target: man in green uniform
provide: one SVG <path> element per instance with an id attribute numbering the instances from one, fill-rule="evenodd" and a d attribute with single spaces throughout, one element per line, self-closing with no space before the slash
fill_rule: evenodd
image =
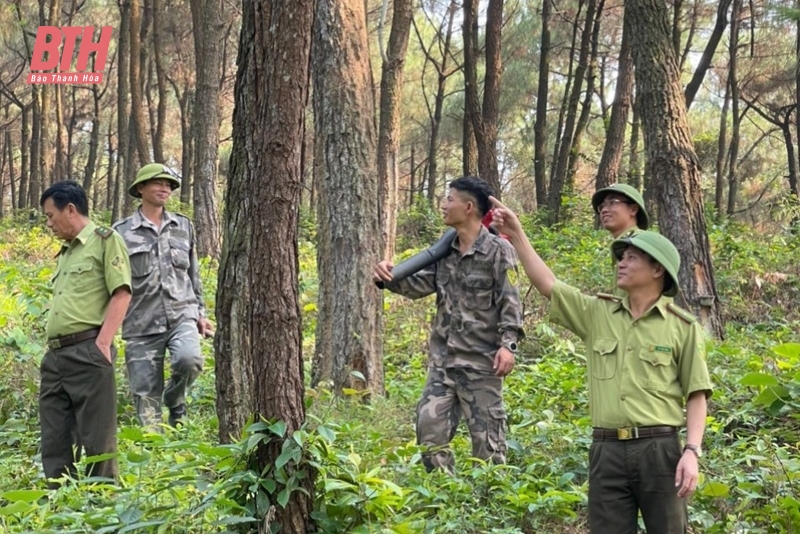
<path id="1" fill-rule="evenodd" d="M 648 534 L 679 534 L 687 531 L 686 497 L 696 488 L 707 407 L 712 388 L 705 360 L 704 333 L 695 317 L 673 304 L 670 298 L 678 292 L 679 252 L 668 239 L 654 232 L 644 231 L 617 239 L 612 244 L 612 252 L 618 261 L 617 286 L 628 294 L 623 298 L 607 294 L 588 296 L 558 280 L 532 247 L 513 212 L 494 199 L 496 227 L 509 237 L 530 280 L 540 293 L 551 301 L 550 319 L 576 333 L 586 344 L 591 419 L 594 430 L 589 463 L 589 521 L 592 534 L 635 534 L 637 530 L 637 511 L 641 511 Z M 681 447 L 677 431 L 686 425 L 686 445 Z"/>
<path id="2" fill-rule="evenodd" d="M 41 453 L 44 472 L 52 489 L 59 486 L 56 480 L 65 475 L 74 476 L 82 445 L 89 457 L 116 452 L 116 394 L 113 362 L 117 354 L 112 341 L 121 324 L 131 298 L 131 274 L 126 247 L 121 237 L 111 229 L 98 227 L 88 219 L 88 201 L 84 190 L 76 182 L 64 181 L 53 185 L 42 194 L 40 203 L 47 218 L 47 226 L 64 243 L 58 255 L 57 267 L 53 280 L 53 296 L 46 328 L 49 349 L 42 360 L 40 394 Z M 99 476 L 114 479 L 117 475 L 117 460 L 112 458 L 91 464 L 87 469 L 87 476 Z"/>
<path id="3" fill-rule="evenodd" d="M 591 200 L 594 211 L 598 215 L 601 226 L 615 238 L 642 230 L 647 230 L 650 224 L 649 217 L 644 205 L 644 201 L 639 191 L 630 185 L 618 183 L 605 188 L 597 190 Z"/>

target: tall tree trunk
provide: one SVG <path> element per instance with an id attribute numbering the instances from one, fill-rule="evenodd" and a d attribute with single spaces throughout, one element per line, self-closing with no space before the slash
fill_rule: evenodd
<path id="1" fill-rule="evenodd" d="M 547 158 L 546 154 L 547 132 L 547 116 L 549 96 L 549 79 L 551 44 L 550 29 L 550 22 L 552 6 L 552 0 L 543 0 L 542 4 L 540 53 L 536 107 L 536 117 L 534 125 L 534 173 L 537 207 L 542 208 L 546 206 L 547 190 Z"/>
<path id="2" fill-rule="evenodd" d="M 315 352 L 312 373 L 312 386 L 331 380 L 335 391 L 341 393 L 343 388 L 366 389 L 381 396 L 384 392 L 381 337 L 380 296 L 374 283 L 366 283 L 381 254 L 375 166 L 375 148 L 376 140 L 364 0 L 317 0 L 313 51 L 314 87 L 313 93 L 316 140 L 324 155 L 318 187 L 318 254 L 319 289 Z"/>
<path id="3" fill-rule="evenodd" d="M 583 135 L 588 125 L 591 110 L 591 106 L 595 93 L 595 85 L 600 22 L 604 8 L 605 0 L 598 0 L 591 36 L 591 48 L 586 75 L 586 88 L 581 106 L 581 112 L 576 125 L 571 148 L 568 155 L 568 167 L 565 185 L 565 189 L 572 191 L 574 187 L 574 178 L 577 171 L 577 167 Z"/>
<path id="4" fill-rule="evenodd" d="M 463 109 L 462 124 L 462 172 L 464 176 L 477 176 L 479 173 L 478 154 L 476 138 L 471 117 L 465 105 Z"/>
<path id="5" fill-rule="evenodd" d="M 130 0 L 130 39 L 129 44 L 130 48 L 129 61 L 131 108 L 130 119 L 140 167 L 151 162 L 150 152 L 147 137 L 147 124 L 144 113 L 143 100 L 142 54 L 141 35 L 143 31 L 142 18 L 142 7 L 141 0 Z"/>
<path id="6" fill-rule="evenodd" d="M 16 208 L 21 209 L 26 206 L 28 198 L 28 191 L 30 172 L 30 159 L 29 155 L 32 151 L 30 139 L 31 138 L 30 115 L 30 111 L 33 106 L 33 102 L 24 106 L 21 111 L 21 152 L 20 156 L 21 160 L 20 178 Z M 34 88 L 33 94 L 34 102 L 36 94 Z"/>
<path id="7" fill-rule="evenodd" d="M 11 199 L 10 208 L 13 213 L 13 211 L 16 205 L 15 170 L 14 169 L 14 151 L 12 141 L 11 132 L 6 129 L 5 135 L 7 154 L 9 165 L 9 169 L 10 201 Z"/>
<path id="8" fill-rule="evenodd" d="M 720 116 L 719 130 L 717 148 L 717 154 L 715 166 L 715 214 L 718 221 L 723 219 L 725 212 L 724 200 L 725 186 L 725 177 L 727 157 L 727 126 L 730 101 L 730 72 L 729 70 L 724 93 L 723 104 Z"/>
<path id="9" fill-rule="evenodd" d="M 119 40 L 117 48 L 118 80 L 117 95 L 117 133 L 118 139 L 117 158 L 117 174 L 113 182 L 109 177 L 109 185 L 112 201 L 108 207 L 112 213 L 112 221 L 117 221 L 123 213 L 127 213 L 131 205 L 131 198 L 126 192 L 123 200 L 120 193 L 133 181 L 132 164 L 129 157 L 131 143 L 129 133 L 129 116 L 128 101 L 130 81 L 128 75 L 130 67 L 129 63 L 131 52 L 130 44 L 131 38 L 131 5 L 130 0 L 121 0 L 119 4 L 120 14 L 120 21 Z M 119 206 L 121 199 L 123 207 Z"/>
<path id="10" fill-rule="evenodd" d="M 380 95 L 380 128 L 378 140 L 377 158 L 379 185 L 379 207 L 381 218 L 381 233 L 383 248 L 382 258 L 392 258 L 396 235 L 396 222 L 398 203 L 398 133 L 400 96 L 403 85 L 403 73 L 413 11 L 412 0 L 394 0 L 392 22 L 386 56 L 383 60 Z"/>
<path id="11" fill-rule="evenodd" d="M 55 120 L 54 127 L 55 139 L 54 162 L 52 174 L 53 178 L 50 183 L 61 180 L 67 179 L 71 179 L 68 166 L 68 157 L 67 153 L 68 149 L 64 112 L 64 96 L 65 86 L 60 84 L 52 85 L 53 89 L 53 98 L 55 105 Z"/>
<path id="12" fill-rule="evenodd" d="M 640 159 L 640 115 L 636 101 L 635 93 L 632 102 L 632 111 L 631 132 L 629 152 L 628 175 L 627 183 L 638 189 L 644 189 L 643 185 L 642 173 Z"/>
<path id="13" fill-rule="evenodd" d="M 183 204 L 187 205 L 191 204 L 192 198 L 193 181 L 192 176 L 192 166 L 194 159 L 194 138 L 191 128 L 191 114 L 194 107 L 194 91 L 189 87 L 185 87 L 183 92 L 179 97 L 179 102 L 181 117 L 181 128 L 182 148 L 181 159 L 182 181 L 182 187 L 180 193 L 180 199 Z"/>
<path id="14" fill-rule="evenodd" d="M 625 135 L 633 91 L 634 77 L 631 49 L 630 36 L 623 28 L 614 100 L 611 107 L 611 114 L 602 155 L 595 181 L 596 190 L 607 187 L 618 181 L 619 168 L 625 141 Z"/>
<path id="15" fill-rule="evenodd" d="M 503 68 L 501 54 L 504 0 L 489 0 L 485 36 L 485 72 L 482 109 L 483 142 L 478 144 L 479 171 L 482 178 L 486 180 L 498 198 L 502 195 L 498 164 L 497 148 L 498 134 L 500 89 Z"/>
<path id="16" fill-rule="evenodd" d="M 723 329 L 703 209 L 699 164 L 692 143 L 677 63 L 670 39 L 667 9 L 663 0 L 630 0 L 626 2 L 625 27 L 635 45 L 633 49 L 633 58 L 636 71 L 636 83 L 645 139 L 647 173 L 652 179 L 658 201 L 660 230 L 678 247 L 682 260 L 679 274 L 681 290 L 679 300 L 699 317 L 708 330 L 718 337 L 722 337 Z"/>
<path id="17" fill-rule="evenodd" d="M 699 61 L 692 78 L 685 90 L 685 96 L 686 108 L 689 109 L 701 85 L 706 73 L 711 66 L 713 57 L 727 25 L 727 12 L 732 0 L 719 0 L 717 8 L 717 16 L 715 26 Z"/>
<path id="18" fill-rule="evenodd" d="M 117 157 L 115 158 L 115 151 L 113 145 L 113 137 L 111 124 L 109 124 L 107 142 L 107 153 L 108 161 L 106 179 L 106 193 L 104 207 L 107 210 L 113 210 L 113 196 L 116 190 L 116 177 L 115 160 L 119 163 L 119 152 L 117 149 L 116 153 Z"/>
<path id="19" fill-rule="evenodd" d="M 578 64 L 575 73 L 569 98 L 564 126 L 559 145 L 559 151 L 554 165 L 548 198 L 549 222 L 553 224 L 559 221 L 560 211 L 564 187 L 567 181 L 567 172 L 570 152 L 574 149 L 573 145 L 577 119 L 577 111 L 584 80 L 589 64 L 590 47 L 596 8 L 597 4 L 596 0 L 588 0 L 584 25 L 582 30 Z"/>
<path id="20" fill-rule="evenodd" d="M 41 187 L 43 181 L 41 159 L 42 152 L 41 148 L 42 138 L 42 123 L 43 125 L 41 104 L 44 88 L 44 86 L 32 85 L 32 107 L 31 118 L 32 128 L 30 150 L 31 154 L 30 165 L 30 171 L 28 185 L 28 195 L 24 202 L 20 207 L 29 207 L 38 206 L 40 193 L 44 190 Z"/>
<path id="21" fill-rule="evenodd" d="M 91 88 L 93 100 L 92 130 L 90 136 L 90 140 L 89 153 L 83 179 L 83 187 L 88 194 L 95 180 L 95 172 L 97 165 L 97 158 L 99 150 L 100 132 L 100 95 L 96 83 Z"/>
<path id="22" fill-rule="evenodd" d="M 152 0 L 153 16 L 153 50 L 158 92 L 157 119 L 155 122 L 155 133 L 153 137 L 153 151 L 155 160 L 159 162 L 166 162 L 163 146 L 166 127 L 167 93 L 165 70 L 164 67 L 164 60 L 162 56 L 163 46 L 163 29 L 162 19 L 163 15 L 162 11 L 161 0 Z"/>
<path id="23" fill-rule="evenodd" d="M 729 49 L 729 57 L 728 80 L 731 98 L 732 126 L 728 168 L 728 194 L 727 213 L 729 217 L 734 214 L 737 194 L 737 177 L 738 157 L 740 141 L 740 128 L 742 116 L 739 111 L 739 103 L 740 105 L 737 67 L 738 63 L 738 43 L 740 23 L 739 19 L 741 11 L 741 0 L 733 0 L 733 6 L 731 16 L 731 25 Z"/>
<path id="24" fill-rule="evenodd" d="M 194 219 L 197 237 L 198 255 L 218 258 L 220 253 L 219 219 L 215 186 L 217 177 L 220 115 L 219 97 L 222 72 L 224 24 L 222 15 L 225 11 L 225 4 L 220 0 L 190 0 L 194 33 L 196 71 L 199 75 L 197 79 L 193 120 L 192 127 L 195 135 L 194 152 L 193 188 L 194 200 Z"/>
<path id="25" fill-rule="evenodd" d="M 291 490 L 285 507 L 275 499 L 286 486 L 280 484 L 268 497 L 276 512 L 271 524 L 263 525 L 266 532 L 279 530 L 286 534 L 302 534 L 313 531 L 312 510 L 314 485 L 313 472 L 308 465 L 289 462 L 286 471 L 275 467 L 282 446 L 305 421 L 301 318 L 298 291 L 298 217 L 302 170 L 301 151 L 308 86 L 308 69 L 314 0 L 277 1 L 244 0 L 236 81 L 231 171 L 225 194 L 224 239 L 219 273 L 216 313 L 219 329 L 214 339 L 219 437 L 225 443 L 239 436 L 250 413 L 271 421 L 284 420 L 288 432 L 278 440 L 274 434 L 258 448 L 258 471 L 273 479 L 291 469 L 298 478 L 299 488 Z"/>
<path id="26" fill-rule="evenodd" d="M 796 55 L 795 76 L 795 126 L 796 138 L 800 141 L 800 17 L 798 17 L 796 23 L 796 36 L 795 51 Z M 790 165 L 790 169 L 795 169 L 795 173 L 789 175 L 790 188 L 790 192 L 796 203 L 800 198 L 798 191 L 798 177 L 796 171 L 798 165 Z M 800 0 L 796 0 L 795 5 L 795 9 L 800 9 Z"/>
<path id="27" fill-rule="evenodd" d="M 471 120 L 477 148 L 479 174 L 491 186 L 498 198 L 502 195 L 497 158 L 497 139 L 500 85 L 502 73 L 501 50 L 504 0 L 489 0 L 485 36 L 485 73 L 482 105 L 479 98 L 477 70 L 478 56 L 478 14 L 479 0 L 464 0 L 463 5 L 464 19 L 462 29 L 464 48 L 464 75 L 466 110 Z"/>

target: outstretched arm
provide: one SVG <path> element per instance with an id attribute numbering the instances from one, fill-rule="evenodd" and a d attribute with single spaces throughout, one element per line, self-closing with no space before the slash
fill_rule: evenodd
<path id="1" fill-rule="evenodd" d="M 550 299 L 556 278 L 554 274 L 533 248 L 522 228 L 517 215 L 494 197 L 490 197 L 493 209 L 493 223 L 498 230 L 507 236 L 517 253 L 520 263 L 531 282 L 544 297 Z"/>

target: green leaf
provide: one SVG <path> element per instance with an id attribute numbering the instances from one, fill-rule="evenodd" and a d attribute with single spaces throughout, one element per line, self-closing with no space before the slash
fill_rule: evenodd
<path id="1" fill-rule="evenodd" d="M 271 432 L 276 435 L 282 438 L 285 436 L 287 429 L 285 421 L 277 421 L 268 427 Z"/>
<path id="2" fill-rule="evenodd" d="M 775 347 L 772 349 L 775 354 L 788 358 L 800 358 L 800 343 L 785 343 Z"/>
<path id="3" fill-rule="evenodd" d="M 722 482 L 710 481 L 703 485 L 698 491 L 703 495 L 711 497 L 725 497 L 729 495 L 730 491 L 730 487 Z"/>
<path id="4" fill-rule="evenodd" d="M 278 469 L 282 468 L 285 465 L 295 456 L 296 450 L 290 448 L 283 451 L 280 455 L 275 462 L 275 468 Z"/>
<path id="5" fill-rule="evenodd" d="M 283 508 L 285 508 L 288 503 L 289 498 L 290 494 L 288 490 L 289 489 L 284 488 L 278 495 L 277 497 L 277 501 L 279 505 Z"/>
<path id="6" fill-rule="evenodd" d="M 117 534 L 123 534 L 127 532 L 131 532 L 142 529 L 145 532 L 149 531 L 148 527 L 158 526 L 163 524 L 166 520 L 152 520 L 150 521 L 141 522 L 129 525 L 119 530 Z"/>
<path id="7" fill-rule="evenodd" d="M 748 373 L 739 380 L 739 383 L 746 386 L 778 386 L 779 384 L 778 380 L 773 376 L 762 373 Z"/>
<path id="8" fill-rule="evenodd" d="M 213 525 L 218 526 L 227 525 L 248 523 L 257 521 L 256 519 L 251 517 L 229 516 L 214 522 Z"/>
<path id="9" fill-rule="evenodd" d="M 265 478 L 260 481 L 261 486 L 270 494 L 274 493 L 276 489 L 277 485 L 275 480 L 271 478 Z"/>
<path id="10" fill-rule="evenodd" d="M 317 426 L 317 432 L 323 439 L 329 443 L 334 443 L 336 436 L 336 432 L 323 425 Z"/>
<path id="11" fill-rule="evenodd" d="M 36 508 L 36 506 L 32 504 L 23 502 L 21 501 L 17 501 L 8 506 L 0 507 L 0 517 L 12 515 L 17 514 L 22 514 L 26 513 L 31 510 Z"/>
<path id="12" fill-rule="evenodd" d="M 4 499 L 13 502 L 25 502 L 29 503 L 37 501 L 48 494 L 48 491 L 42 490 L 12 490 L 1 493 L 0 496 Z"/>
<path id="13" fill-rule="evenodd" d="M 778 386 L 776 387 L 770 387 L 763 390 L 754 401 L 757 404 L 765 406 L 771 406 L 776 401 L 782 401 L 789 400 L 791 397 L 789 392 L 784 386 Z"/>

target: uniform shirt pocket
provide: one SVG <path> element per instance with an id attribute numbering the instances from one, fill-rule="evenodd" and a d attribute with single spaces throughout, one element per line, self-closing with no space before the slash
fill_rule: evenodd
<path id="1" fill-rule="evenodd" d="M 647 346 L 640 349 L 639 354 L 639 358 L 644 369 L 642 387 L 657 391 L 666 391 L 672 382 L 677 379 L 676 369 L 673 365 L 672 353 L 658 350 L 653 346 Z"/>
<path id="2" fill-rule="evenodd" d="M 69 285 L 69 292 L 74 295 L 81 295 L 91 290 L 96 282 L 96 278 L 92 273 L 96 270 L 92 261 L 85 261 L 71 265 L 59 271 L 66 270 L 67 282 Z"/>
<path id="3" fill-rule="evenodd" d="M 493 288 L 494 282 L 492 278 L 487 276 L 468 276 L 465 281 L 466 291 L 467 295 L 466 302 L 470 309 L 486 310 L 491 307 L 493 299 Z"/>
<path id="4" fill-rule="evenodd" d="M 614 339 L 608 339 L 600 338 L 594 340 L 592 344 L 591 364 L 592 366 L 592 377 L 603 380 L 613 378 L 615 374 L 617 363 L 617 353 L 618 341 Z"/>
<path id="5" fill-rule="evenodd" d="M 130 251 L 131 274 L 133 278 L 140 278 L 148 275 L 154 270 L 154 263 L 151 259 L 150 249 L 139 249 Z"/>
<path id="6" fill-rule="evenodd" d="M 179 239 L 171 238 L 169 241 L 172 262 L 175 267 L 181 269 L 188 269 L 190 265 L 190 245 L 184 241 Z"/>
<path id="7" fill-rule="evenodd" d="M 436 301 L 437 305 L 443 302 L 450 280 L 450 272 L 446 269 L 439 269 L 436 274 L 435 280 L 436 286 Z"/>

